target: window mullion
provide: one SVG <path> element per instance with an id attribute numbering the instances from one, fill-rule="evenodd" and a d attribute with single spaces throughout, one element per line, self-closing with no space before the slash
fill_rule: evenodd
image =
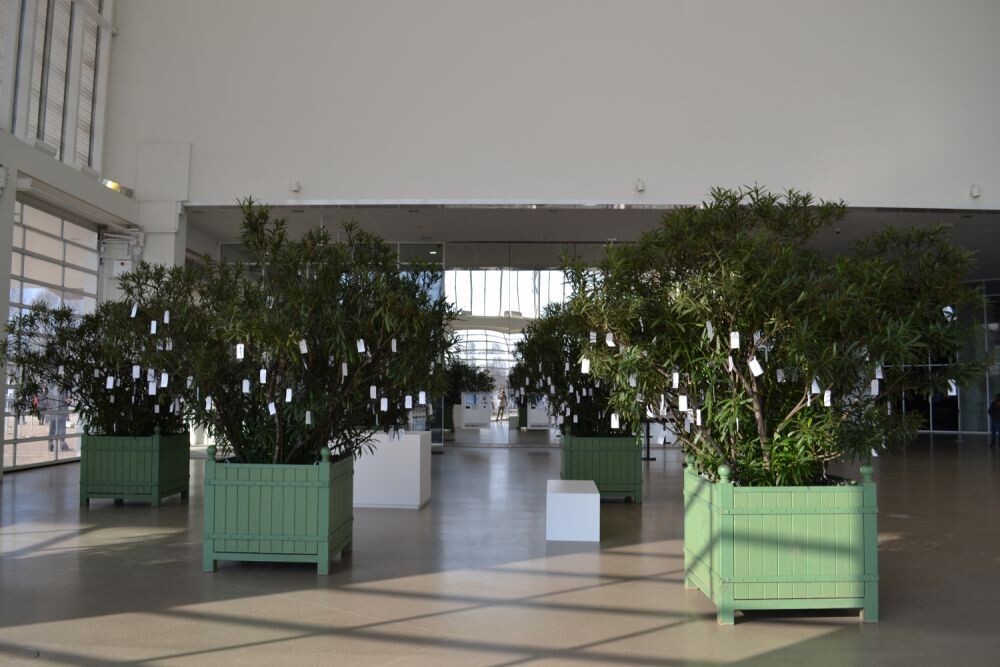
<path id="1" fill-rule="evenodd" d="M 76 164 L 76 153 L 81 75 L 82 66 L 83 39 L 85 23 L 85 12 L 81 3 L 73 2 L 71 10 L 70 49 L 67 72 L 66 98 L 64 104 L 64 120 L 63 124 L 61 157 L 63 162 L 71 166 Z"/>
<path id="2" fill-rule="evenodd" d="M 33 139 L 39 139 L 44 144 L 45 129 L 48 101 L 48 82 L 50 74 L 50 69 L 52 42 L 55 18 L 55 0 L 47 0 L 48 8 L 46 12 L 46 20 L 44 34 L 44 45 L 42 55 L 42 62 L 39 98 L 39 104 L 36 135 Z"/>
<path id="3" fill-rule="evenodd" d="M 23 7 L 23 12 L 20 18 L 20 34 L 17 40 L 18 46 L 16 59 L 17 63 L 13 125 L 15 135 L 23 140 L 28 141 L 29 120 L 31 93 L 31 83 L 34 67 L 34 49 L 36 33 L 35 28 L 38 4 L 47 0 L 24 0 Z"/>
<path id="4" fill-rule="evenodd" d="M 10 34 L 4 36 L 3 51 L 3 65 L 0 74 L 0 128 L 12 133 L 14 104 L 16 85 L 18 48 L 21 19 L 21 0 L 0 0 L 0 2 L 7 4 L 8 30 Z"/>
<path id="5" fill-rule="evenodd" d="M 92 114 L 91 135 L 92 146 L 90 167 L 101 173 L 105 119 L 111 39 L 113 33 L 111 28 L 102 26 L 98 33 L 98 50 L 96 80 L 94 86 L 94 101 Z M 105 0 L 103 14 L 109 21 L 113 15 L 113 0 Z"/>

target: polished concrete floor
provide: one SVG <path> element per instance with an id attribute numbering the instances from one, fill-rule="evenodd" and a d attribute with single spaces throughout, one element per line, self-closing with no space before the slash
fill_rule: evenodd
<path id="1" fill-rule="evenodd" d="M 681 466 L 677 450 L 655 451 L 658 461 L 647 463 L 645 503 L 603 502 L 601 544 L 545 543 L 544 480 L 558 476 L 559 450 L 455 448 L 433 458 L 433 499 L 423 511 L 357 510 L 354 553 L 322 578 L 308 565 L 223 563 L 214 575 L 200 572 L 203 460 L 192 460 L 192 494 L 189 502 L 173 497 L 163 507 L 95 500 L 88 510 L 77 507 L 77 464 L 9 474 L 0 486 L 0 664 L 95 665 L 416 665 L 602 664 L 607 665 L 1000 665 L 1000 450 L 987 448 L 984 438 L 923 439 L 905 454 L 879 460 L 881 623 L 861 624 L 854 613 L 757 613 L 740 617 L 734 627 L 717 626 L 712 604 L 699 592 L 683 590 Z"/>

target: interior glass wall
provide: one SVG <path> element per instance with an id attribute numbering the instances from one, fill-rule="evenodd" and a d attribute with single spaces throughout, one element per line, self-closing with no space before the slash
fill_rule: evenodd
<path id="1" fill-rule="evenodd" d="M 18 202 L 15 209 L 9 302 L 11 315 L 24 311 L 38 301 L 52 306 L 67 305 L 80 315 L 92 312 L 96 306 L 99 262 L 97 232 L 70 220 L 66 220 Z M 11 409 L 13 390 L 5 384 L 4 449 L 4 468 L 8 469 L 79 457 L 80 426 L 65 398 L 56 392 L 45 392 L 36 398 L 42 417 L 16 416 Z M 7 369 L 6 378 L 17 369 Z"/>

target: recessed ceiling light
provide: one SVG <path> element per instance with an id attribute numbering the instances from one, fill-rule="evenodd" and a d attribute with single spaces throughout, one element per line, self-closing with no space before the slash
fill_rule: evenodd
<path id="1" fill-rule="evenodd" d="M 432 250 L 428 252 L 430 253 L 428 254 L 433 255 L 437 255 L 438 253 L 438 251 L 434 250 Z"/>

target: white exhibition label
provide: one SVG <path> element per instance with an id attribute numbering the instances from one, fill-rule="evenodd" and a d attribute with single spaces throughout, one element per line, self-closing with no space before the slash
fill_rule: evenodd
<path id="1" fill-rule="evenodd" d="M 714 326 L 712 321 L 706 321 L 705 326 L 705 334 L 708 340 L 710 341 L 714 339 Z"/>
<path id="2" fill-rule="evenodd" d="M 397 341 L 394 337 L 392 340 L 391 338 L 391 352 L 396 354 L 397 350 Z"/>
<path id="3" fill-rule="evenodd" d="M 697 426 L 701 426 L 702 424 L 702 418 L 701 411 L 702 410 L 698 409 L 695 412 L 695 422 Z"/>
<path id="4" fill-rule="evenodd" d="M 380 402 L 380 409 L 383 413 L 388 411 L 388 399 L 386 398 L 382 398 Z"/>
<path id="5" fill-rule="evenodd" d="M 250 392 L 250 383 L 249 379 L 243 379 L 242 384 L 242 393 L 245 394 L 249 394 Z"/>
<path id="6" fill-rule="evenodd" d="M 269 415 L 274 416 L 276 413 L 276 406 L 274 402 L 273 401 L 268 403 L 268 409 Z"/>
<path id="7" fill-rule="evenodd" d="M 165 310 L 163 314 L 163 323 L 165 324 L 169 324 L 170 320 L 170 312 L 169 310 Z"/>
<path id="8" fill-rule="evenodd" d="M 884 375 L 882 366 L 880 365 L 876 366 L 875 373 L 875 378 L 878 379 L 884 379 Z"/>
<path id="9" fill-rule="evenodd" d="M 811 391 L 812 394 L 819 394 L 821 391 L 821 389 L 817 379 L 812 380 Z"/>
<path id="10" fill-rule="evenodd" d="M 413 405 L 413 399 L 412 395 L 406 395 L 404 398 L 404 405 L 405 409 L 412 409 Z"/>
<path id="11" fill-rule="evenodd" d="M 267 370 L 262 368 L 259 373 L 259 382 L 262 384 L 266 384 L 267 380 Z"/>
<path id="12" fill-rule="evenodd" d="M 162 372 L 160 380 L 160 388 L 167 388 L 169 380 L 169 376 L 167 372 Z"/>
<path id="13" fill-rule="evenodd" d="M 823 392 L 823 403 L 826 407 L 830 407 L 833 403 L 832 399 L 833 395 L 828 388 L 827 390 Z"/>
<path id="14" fill-rule="evenodd" d="M 150 334 L 156 334 L 157 332 L 157 321 L 153 319 L 150 323 Z"/>
<path id="15" fill-rule="evenodd" d="M 157 391 L 156 382 L 149 382 L 148 385 L 148 395 L 152 396 L 156 395 Z"/>
<path id="16" fill-rule="evenodd" d="M 608 347 L 614 347 L 615 345 L 613 334 L 609 331 L 606 335 L 605 342 Z"/>
<path id="17" fill-rule="evenodd" d="M 286 388 L 285 393 L 285 402 L 287 403 L 291 403 L 292 401 L 292 388 Z"/>
<path id="18" fill-rule="evenodd" d="M 637 380 L 636 375 L 633 374 L 629 376 L 628 381 L 630 387 L 635 388 L 637 385 Z"/>
<path id="19" fill-rule="evenodd" d="M 776 370 L 776 374 L 777 382 L 779 383 L 783 383 L 784 381 L 784 374 L 783 369 L 779 368 Z"/>
<path id="20" fill-rule="evenodd" d="M 370 399 L 374 400 L 378 397 L 377 394 L 377 388 L 375 385 L 371 385 L 370 388 Z"/>
<path id="21" fill-rule="evenodd" d="M 756 359 L 757 358 L 752 358 L 749 363 L 750 370 L 754 377 L 758 377 L 763 374 L 764 371 L 761 365 Z"/>
<path id="22" fill-rule="evenodd" d="M 305 413 L 305 424 L 308 425 L 312 425 L 312 415 L 311 411 L 307 410 Z"/>
<path id="23" fill-rule="evenodd" d="M 423 390 L 418 393 L 418 404 L 422 405 L 426 404 L 426 394 Z"/>
<path id="24" fill-rule="evenodd" d="M 238 361 L 244 359 L 245 351 L 245 345 L 241 343 L 236 345 L 236 357 Z"/>
<path id="25" fill-rule="evenodd" d="M 114 377 L 109 375 L 106 379 L 106 389 L 113 389 L 114 385 Z"/>
<path id="26" fill-rule="evenodd" d="M 738 331 L 732 331 L 730 334 L 730 349 L 739 349 L 740 345 L 740 335 Z"/>
<path id="27" fill-rule="evenodd" d="M 299 349 L 301 354 L 306 354 L 308 351 L 308 347 L 307 343 L 305 339 L 300 339 L 299 344 Z"/>
<path id="28" fill-rule="evenodd" d="M 688 397 L 685 395 L 678 395 L 678 410 L 685 413 L 688 409 Z"/>
<path id="29" fill-rule="evenodd" d="M 362 339 L 358 339 L 356 345 L 358 353 L 364 353 L 366 350 L 365 341 Z"/>
<path id="30" fill-rule="evenodd" d="M 134 303 L 132 306 L 130 317 L 135 318 L 137 314 L 138 304 Z"/>
<path id="31" fill-rule="evenodd" d="M 877 379 L 873 379 L 871 382 L 870 392 L 872 396 L 878 396 L 879 392 L 879 382 Z"/>
<path id="32" fill-rule="evenodd" d="M 341 370 L 342 376 L 346 377 L 348 374 L 348 366 L 347 362 L 342 362 L 342 365 Z"/>
<path id="33" fill-rule="evenodd" d="M 948 383 L 949 386 L 947 394 L 949 396 L 957 396 L 958 392 L 956 380 L 949 380 Z"/>
<path id="34" fill-rule="evenodd" d="M 590 370 L 590 362 L 589 358 L 585 357 L 581 360 L 581 374 L 589 374 Z"/>
<path id="35" fill-rule="evenodd" d="M 619 422 L 619 417 L 616 413 L 612 413 L 610 419 L 610 424 L 612 429 L 618 429 L 620 425 Z"/>
<path id="36" fill-rule="evenodd" d="M 592 343 L 596 343 L 597 341 L 597 332 L 595 331 L 590 331 L 589 336 L 589 342 Z"/>
<path id="37" fill-rule="evenodd" d="M 207 410 L 211 410 L 213 405 L 212 398 L 211 396 L 207 396 L 205 400 L 205 409 Z"/>

